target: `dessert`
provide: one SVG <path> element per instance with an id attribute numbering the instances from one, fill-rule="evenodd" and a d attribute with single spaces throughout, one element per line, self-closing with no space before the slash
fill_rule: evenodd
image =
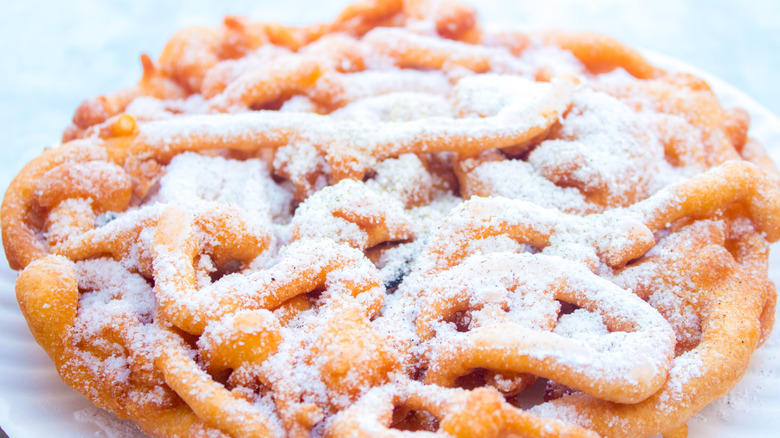
<path id="1" fill-rule="evenodd" d="M 52 358 L 63 380 L 96 403 L 136 422 L 145 432 L 157 436 L 374 436 L 412 430 L 464 436 L 643 436 L 684 433 L 686 419 L 729 390 L 743 373 L 752 352 L 771 332 L 776 295 L 765 274 L 768 243 L 779 238 L 777 173 L 760 146 L 749 138 L 746 112 L 722 108 L 705 82 L 693 76 L 664 73 L 627 47 L 605 36 L 554 32 L 532 34 L 483 26 L 470 7 L 458 3 L 374 1 L 354 4 L 331 23 L 298 29 L 228 17 L 219 29 L 186 29 L 172 38 L 157 62 L 143 56 L 144 75 L 136 86 L 82 103 L 60 145 L 31 162 L 10 185 L 2 206 L 3 239 L 8 261 L 21 272 L 16 293 L 34 336 Z M 531 401 L 528 388 L 545 387 L 544 400 Z"/>

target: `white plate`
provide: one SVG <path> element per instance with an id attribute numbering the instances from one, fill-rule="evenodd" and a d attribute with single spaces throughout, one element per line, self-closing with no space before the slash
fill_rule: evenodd
<path id="1" fill-rule="evenodd" d="M 118 420 L 114 415 L 96 408 L 80 394 L 61 382 L 51 361 L 34 341 L 17 306 L 13 286 L 16 274 L 10 269 L 4 257 L 0 266 L 0 425 L 11 438 L 18 438 L 56 436 L 62 438 L 101 436 L 128 438 L 144 436 L 131 423 Z M 710 405 L 689 421 L 690 437 L 765 437 L 771 430 L 780 431 L 780 330 L 776 330 L 768 342 L 753 355 L 747 374 L 728 395 Z M 769 149 L 774 161 L 780 163 L 780 120 L 750 98 L 722 81 L 676 60 L 653 53 L 645 53 L 654 63 L 670 70 L 691 72 L 707 80 L 716 92 L 725 106 L 738 106 L 747 110 L 752 116 L 751 134 Z M 770 259 L 770 276 L 776 283 L 780 283 L 780 246 L 773 245 L 774 254 Z"/>

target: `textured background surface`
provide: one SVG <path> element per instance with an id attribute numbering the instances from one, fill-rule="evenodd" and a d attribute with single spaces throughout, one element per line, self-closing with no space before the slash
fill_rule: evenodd
<path id="1" fill-rule="evenodd" d="M 57 141 L 77 105 L 85 98 L 109 92 L 134 83 L 140 75 L 138 56 L 144 52 L 156 57 L 173 31 L 192 24 L 215 26 L 226 13 L 243 14 L 257 20 L 273 20 L 296 25 L 333 18 L 348 0 L 307 0 L 278 5 L 277 1 L 239 0 L 223 6 L 221 1 L 192 0 L 183 5 L 150 0 L 106 2 L 87 0 L 60 2 L 0 0 L 0 131 L 4 137 L 0 147 L 0 191 L 4 189 L 23 164 Z M 744 91 L 775 114 L 780 114 L 780 87 L 776 83 L 780 75 L 780 1 L 762 0 L 747 2 L 690 0 L 686 1 L 664 0 L 642 1 L 596 0 L 578 2 L 559 0 L 500 0 L 479 2 L 484 21 L 516 23 L 532 28 L 560 28 L 601 31 L 632 45 L 671 56 L 709 72 Z M 88 409 L 89 404 L 59 382 L 43 352 L 34 345 L 19 314 L 12 292 L 13 275 L 1 258 L 0 269 L 0 347 L 0 425 L 6 426 L 12 438 L 27 436 L 102 436 L 100 422 L 111 421 Z M 727 397 L 707 411 L 704 436 L 709 436 L 725 422 L 741 431 L 751 430 L 761 436 L 768 430 L 745 424 L 752 418 L 780 427 L 776 414 L 780 398 L 778 359 L 780 348 L 777 336 L 754 362 L 765 364 Z M 56 424 L 56 419 L 72 420 L 74 408 L 88 423 L 81 432 Z M 774 136 L 770 136 L 767 146 L 780 149 L 780 127 L 775 127 Z"/>

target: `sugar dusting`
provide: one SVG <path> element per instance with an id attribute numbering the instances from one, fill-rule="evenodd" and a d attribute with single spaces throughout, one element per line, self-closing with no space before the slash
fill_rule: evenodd
<path id="1" fill-rule="evenodd" d="M 514 352 L 554 366 L 589 369 L 597 383 L 574 388 L 586 392 L 618 382 L 633 390 L 668 372 L 669 378 L 659 410 L 671 409 L 684 398 L 685 383 L 700 376 L 704 365 L 690 350 L 700 341 L 701 323 L 684 271 L 666 272 L 685 265 L 672 252 L 703 232 L 716 235 L 724 224 L 703 220 L 654 233 L 645 226 L 642 213 L 682 201 L 663 189 L 691 175 L 680 163 L 696 154 L 668 159 L 665 149 L 671 134 L 657 127 L 665 123 L 686 124 L 681 118 L 639 111 L 604 90 L 567 51 L 535 46 L 515 56 L 496 33 L 482 47 L 431 37 L 431 23 L 420 22 L 413 33 L 399 29 L 376 29 L 355 42 L 373 70 L 355 73 L 347 60 L 318 78 L 309 91 L 293 90 L 276 111 L 229 106 L 233 114 L 208 114 L 221 103 L 247 93 L 263 68 L 263 81 L 277 72 L 267 64 L 281 60 L 299 64 L 301 54 L 268 48 L 217 65 L 204 77 L 204 95 L 165 101 L 149 97 L 136 98 L 126 110 L 140 121 L 141 157 L 163 157 L 160 181 L 150 195 L 126 211 L 98 215 L 95 229 L 85 233 L 68 221 L 67 214 L 88 214 L 92 208 L 90 200 L 72 199 L 53 215 L 45 236 L 65 253 L 86 242 L 110 247 L 112 235 L 133 234 L 119 261 L 109 249 L 76 263 L 81 294 L 73 338 L 87 346 L 67 366 L 82 367 L 137 403 L 156 407 L 170 401 L 171 394 L 151 364 L 165 355 L 160 343 L 170 322 L 195 337 L 208 330 L 214 342 L 200 341 L 185 350 L 200 379 L 219 381 L 210 391 L 226 387 L 238 403 L 221 408 L 228 418 L 255 415 L 268 419 L 273 434 L 289 433 L 290 423 L 305 418 L 313 436 L 322 436 L 332 424 L 334 412 L 406 391 L 435 392 L 435 387 L 407 380 L 436 374 L 459 350 L 488 338 L 499 353 Z M 257 312 L 280 321 L 278 344 L 264 339 L 255 348 L 270 350 L 261 362 L 214 372 L 205 358 L 236 334 L 234 312 Z M 588 426 L 589 419 L 570 405 L 541 404 L 534 413 Z M 132 429 L 83 411 L 79 416 L 120 437 L 134 436 Z M 268 328 L 242 327 L 240 345 Z M 397 55 L 423 48 L 431 59 L 408 60 Z M 501 375 L 491 385 L 510 393 L 514 381 Z M 553 82 L 537 82 L 530 79 L 541 72 L 554 75 Z M 192 398 L 202 401 L 212 395 L 190 388 Z M 647 200 L 643 212 L 627 208 L 638 200 Z M 485 139 L 499 139 L 494 148 L 478 149 Z M 578 86 L 554 76 L 578 75 Z M 327 108 L 322 103 L 335 90 L 341 92 Z M 220 229 L 210 228 L 213 214 L 220 218 Z M 446 154 L 462 148 L 469 158 Z M 687 144 L 694 134 L 674 137 Z M 256 240 L 242 246 L 239 235 Z M 654 283 L 665 274 L 664 288 Z"/>

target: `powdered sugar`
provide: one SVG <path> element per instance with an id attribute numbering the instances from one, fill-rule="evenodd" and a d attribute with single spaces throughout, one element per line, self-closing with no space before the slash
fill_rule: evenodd
<path id="1" fill-rule="evenodd" d="M 199 204 L 229 204 L 246 210 L 248 216 L 258 220 L 262 226 L 272 221 L 279 223 L 289 222 L 291 215 L 292 194 L 271 179 L 265 163 L 257 159 L 253 159 L 241 161 L 225 159 L 221 157 L 207 157 L 190 153 L 176 155 L 166 169 L 166 174 L 160 182 L 160 188 L 156 196 L 148 202 L 158 202 L 193 209 L 199 208 Z"/>
<path id="2" fill-rule="evenodd" d="M 687 382 L 700 376 L 705 364 L 689 351 L 699 342 L 700 312 L 688 293 L 698 285 L 686 280 L 682 260 L 667 266 L 674 248 L 696 253 L 687 230 L 721 226 L 700 222 L 658 225 L 646 217 L 684 202 L 678 193 L 665 188 L 695 172 L 667 156 L 670 134 L 659 126 L 686 126 L 684 118 L 641 111 L 599 90 L 602 85 L 567 51 L 533 45 L 518 55 L 499 34 L 486 34 L 486 46 L 437 38 L 432 21 L 413 22 L 408 29 L 375 28 L 360 39 L 334 35 L 332 43 L 356 49 L 319 53 L 316 45 L 296 51 L 266 47 L 240 60 L 226 60 L 207 72 L 199 96 L 183 99 L 137 98 L 126 109 L 139 120 L 138 132 L 127 148 L 131 158 L 157 163 L 161 177 L 150 193 L 127 210 L 97 215 L 94 229 L 69 222 L 69 214 L 92 219 L 94 199 L 45 203 L 51 183 L 36 188 L 40 206 L 61 208 L 50 215 L 44 236 L 54 250 L 74 257 L 81 295 L 73 339 L 89 346 L 64 365 L 113 382 L 139 404 L 163 405 L 171 399 L 170 385 L 202 416 L 206 405 L 224 396 L 232 402 L 220 405 L 219 422 L 263 417 L 274 433 L 324 434 L 335 412 L 381 397 L 434 392 L 429 383 L 453 385 L 479 367 L 498 373 L 530 373 L 564 381 L 573 388 L 614 402 L 640 403 L 668 382 L 659 410 L 673 410 Z M 264 357 L 214 371 L 204 356 L 237 334 L 235 317 L 242 312 L 258 312 L 271 322 L 242 334 L 274 333 L 257 345 Z M 542 405 L 534 412 L 590 426 L 589 418 L 564 403 L 560 406 Z M 508 358 L 497 363 L 466 363 L 471 348 Z M 487 383 L 509 394 L 520 379 L 499 374 Z M 176 361 L 174 372 L 162 377 L 155 363 Z M 518 356 L 549 368 L 512 365 Z M 188 374 L 188 383 L 175 382 L 177 371 Z M 305 81 L 286 81 L 311 69 Z M 187 51 L 187 62 L 206 61 Z M 697 136 L 688 131 L 679 138 L 692 142 Z M 425 381 L 392 386 L 409 378 Z M 569 368 L 578 379 L 557 372 Z M 234 114 L 208 114 L 227 109 Z M 145 389 L 133 386 L 140 377 Z"/>

